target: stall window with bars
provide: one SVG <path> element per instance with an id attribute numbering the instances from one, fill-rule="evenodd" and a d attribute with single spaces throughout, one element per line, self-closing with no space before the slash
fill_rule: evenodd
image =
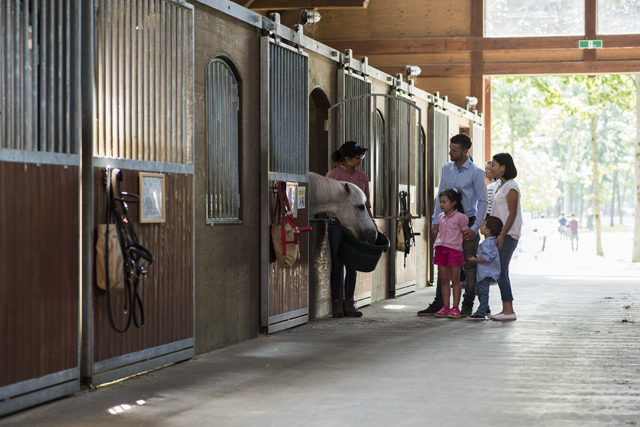
<path id="1" fill-rule="evenodd" d="M 370 178 L 374 183 L 373 200 L 373 210 L 374 216 L 379 217 L 384 216 L 386 212 L 385 207 L 384 191 L 385 187 L 383 169 L 384 171 L 384 159 L 385 127 L 384 120 L 381 112 L 377 108 L 373 115 L 373 128 L 372 149 L 373 153 L 370 157 L 370 161 L 375 166 Z"/>
<path id="2" fill-rule="evenodd" d="M 166 163 L 193 164 L 192 102 L 193 98 L 193 11 L 191 6 L 166 0 L 96 0 L 95 66 L 96 70 L 97 129 L 94 150 L 95 156 Z"/>
<path id="3" fill-rule="evenodd" d="M 69 0 L 55 0 L 43 2 L 32 0 L 12 1 L 0 1 L 0 148 L 28 151 L 69 154 L 78 154 L 77 138 L 79 125 L 79 116 L 77 95 L 79 91 L 79 27 L 72 24 L 79 21 L 77 4 Z"/>
<path id="4" fill-rule="evenodd" d="M 206 73 L 207 143 L 207 172 L 206 197 L 207 223 L 240 222 L 239 161 L 239 88 L 238 81 L 228 64 L 222 60 L 216 59 L 209 63 Z"/>
<path id="5" fill-rule="evenodd" d="M 269 130 L 270 134 L 269 147 L 269 171 L 286 174 L 301 175 L 307 175 L 308 165 L 307 142 L 308 138 L 308 56 L 299 53 L 283 45 L 269 42 L 268 50 L 269 60 Z"/>

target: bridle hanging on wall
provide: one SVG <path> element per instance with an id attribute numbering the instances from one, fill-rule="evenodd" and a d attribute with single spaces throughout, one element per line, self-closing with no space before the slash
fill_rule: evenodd
<path id="1" fill-rule="evenodd" d="M 139 244 L 135 229 L 129 213 L 128 203 L 140 203 L 140 196 L 121 191 L 122 173 L 119 169 L 108 167 L 104 171 L 104 182 L 107 198 L 106 221 L 107 225 L 106 230 L 107 234 L 105 256 L 106 271 L 109 272 L 109 259 L 108 236 L 111 216 L 113 216 L 124 261 L 124 305 L 123 310 L 127 317 L 127 322 L 123 329 L 117 328 L 113 319 L 109 278 L 109 274 L 106 275 L 107 308 L 110 323 L 113 329 L 120 333 L 126 332 L 130 326 L 132 320 L 137 328 L 143 327 L 145 322 L 142 301 L 138 291 L 141 277 L 148 273 L 147 267 L 154 261 L 154 256 L 143 246 Z M 143 265 L 143 261 L 146 261 L 147 266 Z"/>

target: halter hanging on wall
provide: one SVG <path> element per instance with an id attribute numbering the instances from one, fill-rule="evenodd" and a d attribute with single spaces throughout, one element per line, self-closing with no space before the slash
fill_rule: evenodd
<path id="1" fill-rule="evenodd" d="M 123 310 L 127 317 L 126 325 L 121 329 L 116 327 L 113 319 L 109 278 L 109 274 L 106 275 L 107 308 L 110 324 L 115 331 L 123 333 L 129 329 L 132 318 L 136 328 L 141 328 L 145 323 L 142 301 L 138 291 L 141 277 L 148 273 L 147 267 L 154 261 L 154 256 L 143 246 L 139 244 L 135 229 L 129 213 L 128 203 L 140 203 L 140 196 L 121 191 L 122 173 L 119 169 L 108 167 L 104 171 L 104 183 L 107 196 L 106 223 L 107 223 L 106 232 L 108 237 L 111 215 L 115 221 L 115 225 L 124 261 L 124 305 Z M 106 242 L 105 259 L 106 271 L 109 272 L 109 250 L 107 237 Z"/>

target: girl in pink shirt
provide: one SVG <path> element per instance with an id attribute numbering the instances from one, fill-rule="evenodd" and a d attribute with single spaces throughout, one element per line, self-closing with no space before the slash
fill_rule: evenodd
<path id="1" fill-rule="evenodd" d="M 434 264 L 438 266 L 438 272 L 442 281 L 442 294 L 444 305 L 434 316 L 438 317 L 461 318 L 460 311 L 458 307 L 461 298 L 460 267 L 466 264 L 462 247 L 463 241 L 463 232 L 468 229 L 469 218 L 465 215 L 460 192 L 456 189 L 446 189 L 439 194 L 439 201 L 442 212 L 438 217 L 439 228 L 434 245 L 435 251 Z M 453 307 L 450 309 L 450 281 L 453 288 Z"/>

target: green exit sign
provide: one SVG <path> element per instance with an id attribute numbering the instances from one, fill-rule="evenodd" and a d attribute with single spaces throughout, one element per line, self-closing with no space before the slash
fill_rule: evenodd
<path id="1" fill-rule="evenodd" d="M 579 48 L 584 48 L 588 49 L 597 48 L 602 48 L 602 40 L 583 40 L 579 41 Z"/>

